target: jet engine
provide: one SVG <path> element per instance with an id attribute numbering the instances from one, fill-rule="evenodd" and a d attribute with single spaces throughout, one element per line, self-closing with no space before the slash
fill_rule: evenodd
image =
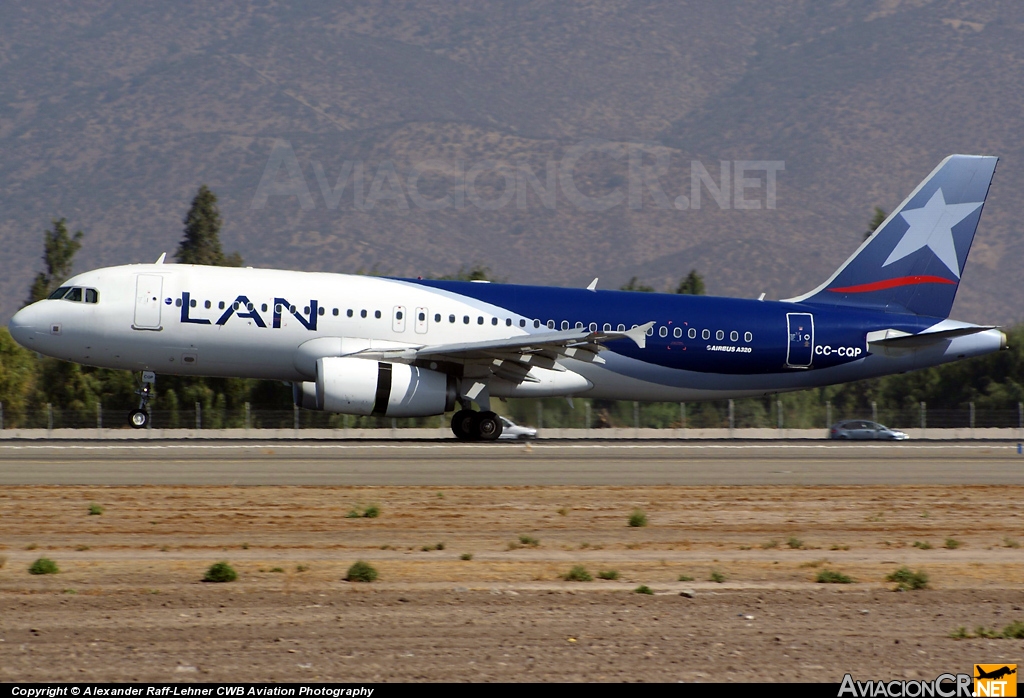
<path id="1" fill-rule="evenodd" d="M 293 395 L 295 404 L 304 408 L 344 414 L 365 415 L 374 414 L 395 417 L 414 417 L 438 415 L 454 408 L 457 396 L 456 379 L 443 373 L 404 364 L 394 364 L 350 357 L 326 357 L 316 360 L 316 382 L 293 383 Z"/>

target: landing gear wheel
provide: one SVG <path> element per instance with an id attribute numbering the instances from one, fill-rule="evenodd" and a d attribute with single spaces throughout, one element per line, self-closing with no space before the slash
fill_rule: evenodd
<path id="1" fill-rule="evenodd" d="M 476 424 L 477 413 L 471 410 L 463 409 L 456 412 L 452 417 L 451 426 L 453 432 L 456 438 L 461 441 L 469 441 L 476 440 Z"/>
<path id="2" fill-rule="evenodd" d="M 143 409 L 134 409 L 129 415 L 129 421 L 132 427 L 138 429 L 146 428 L 148 426 L 150 419 L 149 413 Z"/>
<path id="3" fill-rule="evenodd" d="M 490 411 L 487 411 L 478 413 L 476 424 L 476 434 L 479 439 L 483 441 L 492 441 L 496 440 L 501 436 L 502 430 L 502 424 L 497 414 Z"/>

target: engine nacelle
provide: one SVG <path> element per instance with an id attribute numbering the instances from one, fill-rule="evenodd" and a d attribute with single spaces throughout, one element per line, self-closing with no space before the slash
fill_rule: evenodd
<path id="1" fill-rule="evenodd" d="M 315 383 L 307 382 L 293 384 L 293 396 L 296 404 L 308 409 L 316 409 L 329 412 L 362 415 L 375 414 L 396 417 L 414 417 L 438 415 L 454 408 L 457 396 L 456 379 L 443 373 L 404 364 L 393 364 L 351 357 L 326 357 L 316 360 L 317 379 Z"/>

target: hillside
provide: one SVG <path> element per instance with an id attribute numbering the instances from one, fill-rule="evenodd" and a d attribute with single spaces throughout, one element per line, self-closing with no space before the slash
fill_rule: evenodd
<path id="1" fill-rule="evenodd" d="M 0 20 L 0 240 L 5 248 L 0 315 L 5 319 L 19 307 L 40 264 L 41 232 L 59 215 L 86 234 L 76 269 L 154 259 L 177 246 L 188 202 L 201 182 L 220 196 L 225 250 L 239 250 L 249 265 L 335 271 L 376 269 L 400 275 L 440 274 L 480 261 L 511 282 L 575 285 L 599 276 L 603 287 L 617 286 L 633 275 L 664 288 L 695 267 L 705 274 L 711 294 L 782 297 L 816 286 L 857 246 L 875 204 L 891 210 L 947 153 L 991 153 L 1002 157 L 954 313 L 965 320 L 1006 323 L 1024 320 L 1024 285 L 1016 268 L 1024 246 L 1012 202 L 1023 187 L 1024 8 L 1010 0 L 979 5 L 963 1 L 799 2 L 538 2 L 362 3 L 218 3 L 211 7 L 97 0 L 1 7 Z M 677 195 L 690 195 L 690 160 L 701 161 L 718 182 L 720 161 L 783 161 L 775 210 L 721 210 L 706 192 L 700 210 L 673 208 Z M 604 210 L 583 210 L 558 175 L 553 207 L 546 204 L 522 174 L 528 169 L 545 186 L 549 161 L 572 173 L 572 185 L 587 197 L 621 196 L 623 201 Z M 630 197 L 630 152 L 647 167 L 668 163 L 656 177 L 665 194 L 660 203 L 645 180 L 642 200 Z M 301 194 L 258 196 L 267 165 L 276 162 L 277 181 L 290 182 Z M 333 193 L 346 166 L 363 171 L 362 206 L 349 186 Z M 458 206 L 459 183 L 479 171 L 474 190 Z M 518 185 L 509 203 L 495 207 L 508 180 Z M 585 143 L 595 147 L 570 169 L 567 164 Z M 448 194 L 456 197 L 447 209 L 424 208 Z M 747 197 L 764 202 L 763 189 L 753 188 Z M 424 170 L 413 188 L 411 169 Z M 286 168 L 297 162 L 301 180 Z"/>

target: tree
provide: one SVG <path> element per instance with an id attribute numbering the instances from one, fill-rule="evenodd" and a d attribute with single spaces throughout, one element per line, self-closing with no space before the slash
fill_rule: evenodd
<path id="1" fill-rule="evenodd" d="M 199 189 L 184 220 L 184 236 L 174 256 L 177 262 L 184 264 L 239 267 L 244 263 L 238 252 L 224 256 L 219 238 L 219 234 L 222 222 L 217 205 L 217 198 L 204 183 Z"/>
<path id="2" fill-rule="evenodd" d="M 867 240 L 885 220 L 888 214 L 881 207 L 875 206 L 873 216 L 869 223 L 868 228 L 865 233 L 864 239 Z"/>
<path id="3" fill-rule="evenodd" d="M 461 265 L 457 272 L 436 277 L 439 280 L 468 281 L 497 281 L 493 277 L 493 273 L 488 266 L 481 262 L 477 262 L 468 269 Z"/>
<path id="4" fill-rule="evenodd" d="M 44 253 L 43 258 L 47 271 L 38 273 L 31 287 L 29 298 L 24 305 L 27 305 L 46 298 L 59 287 L 60 283 L 71 276 L 74 255 L 81 248 L 82 231 L 77 231 L 73 236 L 69 235 L 66 225 L 66 219 L 53 220 L 53 230 L 44 232 Z"/>
<path id="5" fill-rule="evenodd" d="M 634 276 L 627 283 L 620 287 L 620 290 L 624 291 L 643 292 L 654 292 L 654 288 L 645 284 L 643 284 L 638 281 L 638 277 Z"/>
<path id="6" fill-rule="evenodd" d="M 683 279 L 682 279 L 675 292 L 676 294 L 695 295 L 705 295 L 705 284 L 701 275 L 694 269 Z"/>

